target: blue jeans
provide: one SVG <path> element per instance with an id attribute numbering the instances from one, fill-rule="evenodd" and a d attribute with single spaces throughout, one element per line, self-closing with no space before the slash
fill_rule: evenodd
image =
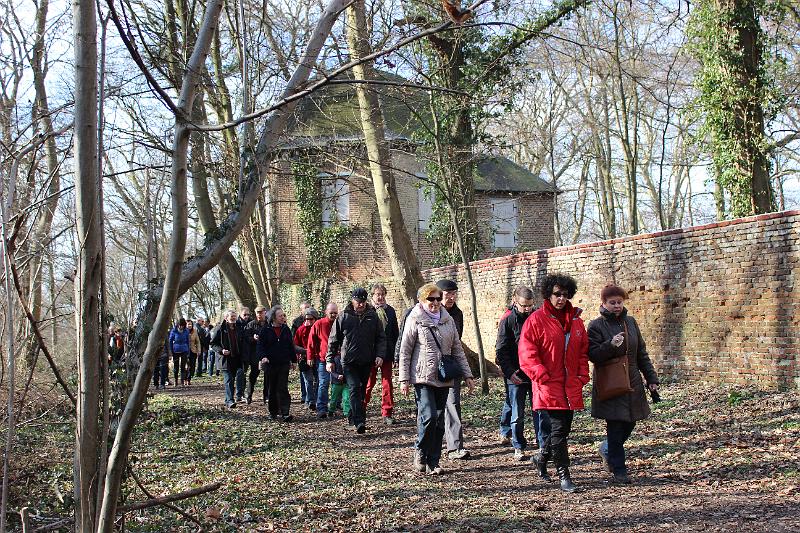
<path id="1" fill-rule="evenodd" d="M 208 372 L 209 376 L 213 376 L 215 372 L 219 373 L 218 372 L 215 367 L 216 367 L 216 352 L 213 350 L 209 350 L 208 355 L 209 360 L 208 367 Z"/>
<path id="2" fill-rule="evenodd" d="M 505 381 L 506 397 L 501 414 L 500 421 L 500 432 L 502 436 L 511 436 L 512 446 L 516 449 L 526 450 L 527 445 L 527 440 L 524 434 L 525 411 L 526 401 L 531 397 L 531 386 L 530 382 L 517 385 L 507 378 Z M 534 411 L 534 418 L 537 416 Z"/>
<path id="3" fill-rule="evenodd" d="M 307 404 L 316 405 L 317 401 L 318 383 L 318 378 L 317 363 L 312 363 L 309 369 L 300 373 L 301 381 L 305 386 L 305 395 L 303 401 Z"/>
<path id="4" fill-rule="evenodd" d="M 528 442 L 524 436 L 524 416 L 527 403 L 526 399 L 531 397 L 531 383 L 525 383 L 515 386 L 510 380 L 506 380 L 506 399 L 500 416 L 500 434 L 511 438 L 513 447 L 525 450 Z M 544 447 L 544 444 L 551 432 L 551 425 L 549 416 L 546 411 L 540 411 L 532 410 L 532 419 L 538 445 L 540 449 Z"/>
<path id="5" fill-rule="evenodd" d="M 318 388 L 316 398 L 316 409 L 318 414 L 326 413 L 328 412 L 329 390 L 331 378 L 330 374 L 325 367 L 325 363 L 318 362 L 317 368 L 318 376 Z"/>
<path id="6" fill-rule="evenodd" d="M 245 369 L 240 367 L 236 370 L 235 379 L 236 397 L 237 401 L 242 401 L 244 396 L 245 384 Z"/>
<path id="7" fill-rule="evenodd" d="M 436 387 L 428 385 L 414 385 L 418 413 L 417 418 L 417 426 L 418 436 L 415 444 L 416 448 L 422 452 L 426 464 L 432 468 L 439 466 L 445 429 L 444 413 L 449 389 L 448 387 Z"/>
<path id="8" fill-rule="evenodd" d="M 615 475 L 626 475 L 627 471 L 624 444 L 631 434 L 635 426 L 635 422 L 620 421 L 614 420 L 607 420 L 607 439 L 601 443 L 600 449 L 602 454 L 606 455 Z"/>
<path id="9" fill-rule="evenodd" d="M 237 373 L 236 369 L 232 370 L 222 370 L 223 376 L 225 395 L 225 402 L 227 406 L 235 404 L 234 395 L 235 381 Z"/>

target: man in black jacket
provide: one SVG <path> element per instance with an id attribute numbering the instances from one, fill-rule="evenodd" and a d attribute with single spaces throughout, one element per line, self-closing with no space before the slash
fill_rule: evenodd
<path id="1" fill-rule="evenodd" d="M 381 284 L 374 284 L 371 288 L 373 305 L 377 314 L 383 325 L 386 338 L 386 354 L 380 367 L 382 388 L 381 401 L 381 411 L 384 422 L 389 426 L 394 422 L 392 417 L 393 407 L 392 371 L 394 356 L 394 348 L 399 337 L 399 330 L 395 308 L 386 303 L 387 288 Z M 377 383 L 378 366 L 374 366 L 371 371 L 366 385 L 364 405 L 365 409 L 370 400 L 372 391 Z"/>
<path id="2" fill-rule="evenodd" d="M 334 359 L 336 354 L 341 353 L 343 372 L 349 388 L 351 409 L 350 421 L 355 427 L 357 433 L 363 434 L 366 428 L 365 423 L 366 419 L 364 401 L 366 384 L 373 366 L 381 367 L 386 354 L 386 338 L 383 325 L 374 308 L 367 302 L 368 294 L 364 288 L 355 288 L 351 294 L 351 301 L 334 322 L 331 329 L 326 357 L 326 370 L 332 373 L 335 369 Z"/>
<path id="3" fill-rule="evenodd" d="M 464 440 L 461 419 L 461 379 L 456 379 L 448 394 L 445 410 L 445 437 L 448 449 L 447 458 L 452 459 L 466 459 L 470 457 L 470 452 L 464 448 Z M 458 286 L 453 280 L 443 279 L 436 282 L 437 287 L 442 291 L 443 300 L 442 304 L 453 319 L 460 339 L 463 335 L 463 313 L 457 305 Z"/>
<path id="4" fill-rule="evenodd" d="M 518 343 L 523 325 L 534 309 L 534 292 L 527 287 L 519 286 L 513 293 L 511 306 L 500 320 L 496 344 L 496 362 L 503 373 L 505 380 L 506 397 L 500 419 L 501 444 L 512 444 L 514 451 L 514 459 L 520 461 L 525 459 L 524 451 L 528 445 L 524 433 L 525 404 L 531 401 L 531 380 L 519 367 Z M 533 411 L 534 427 L 539 442 L 543 444 L 543 438 L 549 431 L 549 418 L 546 427 L 540 424 L 540 413 Z"/>
<path id="5" fill-rule="evenodd" d="M 221 366 L 223 374 L 225 390 L 225 404 L 230 408 L 235 408 L 234 391 L 236 375 L 242 368 L 241 358 L 245 350 L 245 338 L 244 325 L 237 321 L 237 312 L 231 309 L 225 313 L 225 321 L 216 328 L 210 342 L 211 346 L 222 359 Z"/>
<path id="6" fill-rule="evenodd" d="M 256 318 L 246 324 L 245 330 L 248 354 L 246 359 L 243 359 L 243 365 L 247 380 L 247 384 L 245 392 L 247 404 L 251 404 L 256 381 L 259 375 L 260 359 L 257 353 L 258 333 L 267 323 L 265 307 L 260 305 L 255 308 Z M 265 404 L 267 400 L 267 394 L 265 391 L 263 400 Z"/>

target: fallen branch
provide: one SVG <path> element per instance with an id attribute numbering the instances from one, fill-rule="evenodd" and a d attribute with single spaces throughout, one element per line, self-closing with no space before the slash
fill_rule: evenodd
<path id="1" fill-rule="evenodd" d="M 172 504 L 166 502 L 161 504 L 195 523 L 202 529 L 204 524 L 187 512 Z M 137 485 L 147 497 L 153 500 L 157 499 L 142 483 L 132 468 L 128 468 L 129 472 Z"/>
<path id="2" fill-rule="evenodd" d="M 145 509 L 169 503 L 186 499 L 217 490 L 221 487 L 222 482 L 218 482 L 207 485 L 170 495 L 153 498 L 147 501 L 130 504 L 118 508 L 118 513 L 125 513 L 137 510 Z"/>

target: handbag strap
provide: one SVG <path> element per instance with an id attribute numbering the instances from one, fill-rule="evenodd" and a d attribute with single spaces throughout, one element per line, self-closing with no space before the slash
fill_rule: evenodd
<path id="1" fill-rule="evenodd" d="M 443 351 L 440 343 L 439 342 L 435 333 L 435 326 L 426 326 L 430 331 L 433 338 L 436 344 L 438 349 L 439 349 L 440 355 L 443 355 Z"/>

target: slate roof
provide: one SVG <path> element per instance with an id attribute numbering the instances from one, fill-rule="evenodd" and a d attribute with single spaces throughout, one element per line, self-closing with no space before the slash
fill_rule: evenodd
<path id="1" fill-rule="evenodd" d="M 283 148 L 304 148 L 334 143 L 349 143 L 360 142 L 363 138 L 360 123 L 360 113 L 354 84 L 335 84 L 326 86 L 300 102 L 297 106 L 287 128 L 288 137 Z M 371 85 L 369 89 L 378 92 L 384 114 L 387 140 L 414 142 L 415 133 L 424 127 L 428 119 L 427 106 L 427 94 L 423 89 L 393 85 Z M 504 156 L 482 156 L 478 161 L 474 188 L 480 192 L 505 192 L 558 193 L 557 188 Z M 401 83 L 409 81 L 394 74 L 383 71 L 375 71 L 380 79 L 393 83 Z"/>

